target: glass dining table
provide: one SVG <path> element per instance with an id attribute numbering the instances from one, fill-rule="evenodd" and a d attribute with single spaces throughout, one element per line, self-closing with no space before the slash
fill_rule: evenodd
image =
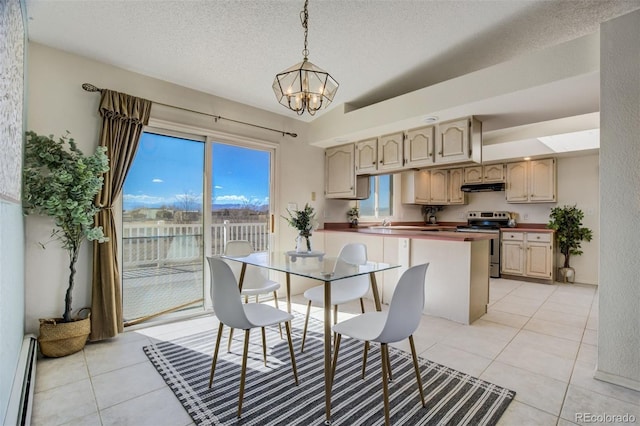
<path id="1" fill-rule="evenodd" d="M 304 253 L 288 252 L 259 252 L 242 257 L 221 255 L 221 258 L 242 263 L 239 282 L 241 289 L 247 265 L 251 265 L 284 273 L 286 277 L 286 297 L 287 311 L 291 314 L 291 274 L 319 281 L 324 283 L 324 361 L 325 383 L 325 424 L 331 425 L 331 317 L 331 283 L 345 278 L 369 274 L 375 309 L 381 311 L 381 302 L 375 273 L 401 267 L 397 265 L 369 261 L 364 264 L 356 265 L 348 264 L 334 257 L 327 256 L 319 252 Z"/>

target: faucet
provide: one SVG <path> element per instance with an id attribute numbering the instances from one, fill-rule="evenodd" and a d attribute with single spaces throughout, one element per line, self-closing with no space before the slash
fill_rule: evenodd
<path id="1" fill-rule="evenodd" d="M 382 226 L 385 227 L 391 226 L 391 218 L 387 217 L 388 218 L 384 218 L 382 222 Z"/>

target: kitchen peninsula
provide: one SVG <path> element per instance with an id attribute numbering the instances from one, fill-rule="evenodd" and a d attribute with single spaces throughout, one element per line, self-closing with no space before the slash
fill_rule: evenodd
<path id="1" fill-rule="evenodd" d="M 424 313 L 455 321 L 464 324 L 470 324 L 486 313 L 489 300 L 489 245 L 490 235 L 479 233 L 465 233 L 452 231 L 455 228 L 423 226 L 394 226 L 384 227 L 378 226 L 355 228 L 334 228 L 329 227 L 321 231 L 324 237 L 324 244 L 326 252 L 338 252 L 341 246 L 349 242 L 360 242 L 367 245 L 369 260 L 401 264 L 402 268 L 398 271 L 384 273 L 383 282 L 383 302 L 388 303 L 398 278 L 405 269 L 421 263 L 430 262 L 426 278 L 426 289 Z"/>

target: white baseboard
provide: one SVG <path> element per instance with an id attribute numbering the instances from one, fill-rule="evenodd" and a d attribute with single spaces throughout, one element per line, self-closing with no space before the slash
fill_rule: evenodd
<path id="1" fill-rule="evenodd" d="M 608 373 L 596 370 L 594 374 L 595 379 L 610 383 L 631 389 L 636 391 L 640 391 L 640 382 L 629 378 L 623 377 Z"/>
<path id="2" fill-rule="evenodd" d="M 35 381 L 37 350 L 37 342 L 36 338 L 32 333 L 24 336 L 15 376 L 4 421 L 4 425 L 12 425 L 23 426 L 30 425 L 31 417 L 33 396 L 35 388 Z"/>

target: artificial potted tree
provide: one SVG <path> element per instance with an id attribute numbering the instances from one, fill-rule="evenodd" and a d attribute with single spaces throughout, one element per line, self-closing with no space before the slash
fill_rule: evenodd
<path id="1" fill-rule="evenodd" d="M 558 274 L 560 279 L 565 282 L 569 281 L 574 283 L 575 275 L 575 271 L 570 265 L 570 257 L 582 254 L 581 245 L 582 241 L 591 241 L 592 237 L 592 231 L 588 228 L 582 226 L 582 220 L 584 217 L 584 212 L 575 206 L 565 206 L 563 207 L 555 207 L 551 209 L 550 220 L 547 226 L 549 228 L 555 230 L 555 236 L 558 246 L 559 251 L 563 254 L 564 258 L 563 266 L 558 269 Z"/>
<path id="2" fill-rule="evenodd" d="M 26 133 L 24 168 L 23 206 L 26 214 L 37 214 L 49 216 L 54 220 L 55 226 L 51 235 L 51 240 L 57 240 L 63 249 L 67 250 L 69 257 L 69 270 L 68 283 L 64 297 L 64 310 L 61 318 L 40 319 L 40 333 L 38 339 L 43 355 L 54 357 L 65 356 L 83 349 L 90 332 L 90 318 L 89 314 L 72 316 L 72 298 L 77 261 L 81 245 L 86 240 L 102 242 L 109 240 L 104 236 L 102 227 L 94 227 L 94 217 L 101 207 L 94 204 L 96 196 L 103 186 L 103 174 L 109 170 L 108 160 L 105 147 L 99 147 L 93 155 L 85 156 L 68 133 L 56 141 L 52 136 L 42 136 L 30 131 Z"/>

